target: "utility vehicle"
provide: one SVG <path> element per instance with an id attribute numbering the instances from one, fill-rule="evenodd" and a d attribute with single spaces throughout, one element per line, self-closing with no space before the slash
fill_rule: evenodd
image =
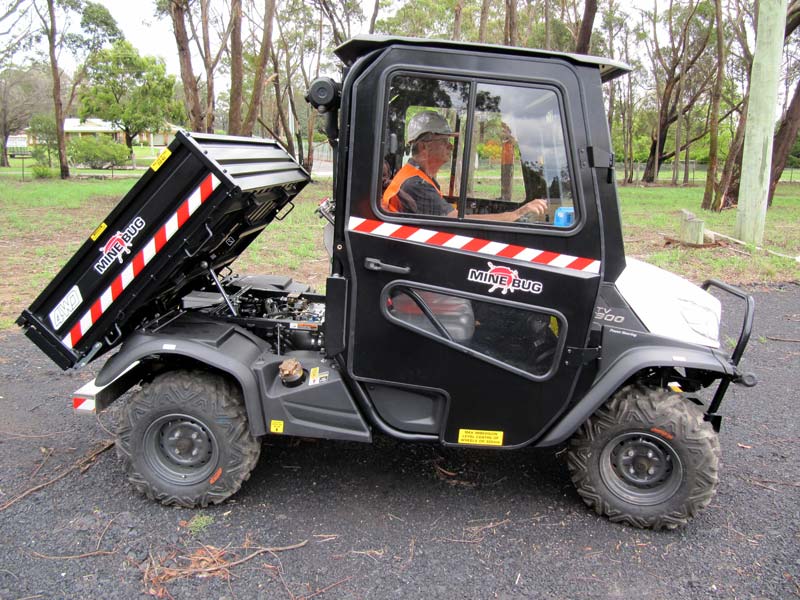
<path id="1" fill-rule="evenodd" d="M 670 528 L 683 524 L 709 503 L 718 484 L 720 405 L 730 383 L 756 383 L 737 368 L 752 328 L 754 301 L 739 290 L 712 280 L 700 286 L 625 256 L 601 83 L 628 72 L 624 64 L 593 57 L 508 47 L 389 37 L 358 37 L 335 50 L 344 65 L 342 81 L 315 80 L 306 98 L 323 114 L 335 157 L 333 198 L 319 207 L 331 256 L 330 269 L 322 295 L 287 276 L 234 274 L 229 265 L 268 226 L 278 227 L 310 176 L 276 141 L 181 132 L 18 321 L 28 336 L 63 369 L 78 368 L 116 349 L 95 378 L 74 395 L 76 410 L 103 410 L 128 390 L 116 444 L 132 486 L 154 500 L 191 507 L 221 502 L 236 492 L 256 464 L 263 436 L 278 435 L 370 442 L 378 432 L 402 440 L 505 450 L 568 443 L 567 463 L 580 496 L 600 514 L 639 527 Z M 408 159 L 407 123 L 423 110 L 440 113 L 454 133 L 452 159 L 437 175 L 442 194 L 455 210 L 448 217 L 384 211 L 381 201 L 384 186 Z M 721 303 L 706 291 L 711 286 L 732 294 L 745 304 L 741 333 L 730 356 L 719 344 Z M 546 214 L 519 222 L 490 221 L 484 216 L 512 210 L 536 197 L 549 200 Z M 714 385 L 704 402 L 699 392 Z"/>

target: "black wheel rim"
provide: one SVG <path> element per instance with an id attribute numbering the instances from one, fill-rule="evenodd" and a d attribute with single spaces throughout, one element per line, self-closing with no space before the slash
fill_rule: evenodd
<path id="1" fill-rule="evenodd" d="M 218 462 L 218 445 L 214 434 L 203 422 L 192 416 L 179 413 L 172 413 L 160 417 L 150 424 L 144 434 L 144 458 L 150 468 L 160 477 L 172 484 L 179 485 L 193 485 L 210 477 Z"/>
<path id="2" fill-rule="evenodd" d="M 600 474 L 605 484 L 612 493 L 621 499 L 632 504 L 649 506 L 663 503 L 670 499 L 678 490 L 683 480 L 683 466 L 678 455 L 670 444 L 664 439 L 649 432 L 628 432 L 617 436 L 607 443 L 600 456 Z"/>

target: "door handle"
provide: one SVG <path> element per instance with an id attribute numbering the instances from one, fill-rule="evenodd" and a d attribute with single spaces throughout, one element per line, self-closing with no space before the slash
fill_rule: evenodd
<path id="1" fill-rule="evenodd" d="M 400 274 L 407 274 L 411 272 L 411 268 L 398 266 L 384 263 L 379 259 L 367 257 L 364 262 L 364 266 L 367 270 L 374 271 L 383 271 Z"/>

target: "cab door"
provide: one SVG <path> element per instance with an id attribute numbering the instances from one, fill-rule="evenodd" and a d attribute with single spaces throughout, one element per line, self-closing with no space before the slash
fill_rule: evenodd
<path id="1" fill-rule="evenodd" d="M 580 159 L 588 145 L 578 75 L 574 66 L 560 61 L 474 55 L 393 46 L 362 70 L 354 69 L 344 86 L 351 88 L 349 114 L 345 241 L 349 277 L 347 363 L 350 375 L 361 383 L 378 416 L 397 431 L 438 435 L 444 443 L 510 447 L 527 444 L 535 440 L 569 403 L 582 364 L 568 358 L 586 346 L 601 274 L 601 235 L 590 168 Z M 445 200 L 452 206 L 451 214 L 395 213 L 381 208 L 381 171 L 387 167 L 392 174 L 413 157 L 414 148 L 404 142 L 409 120 L 421 110 L 433 110 L 445 117 L 456 135 L 452 159 L 434 174 Z M 547 212 L 516 220 L 520 207 L 536 198 L 548 200 Z"/>

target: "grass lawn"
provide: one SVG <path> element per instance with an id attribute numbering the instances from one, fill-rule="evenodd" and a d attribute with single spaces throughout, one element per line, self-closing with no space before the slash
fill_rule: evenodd
<path id="1" fill-rule="evenodd" d="M 680 226 L 680 210 L 686 208 L 705 221 L 706 229 L 733 237 L 737 214 L 735 209 L 715 213 L 702 211 L 700 207 L 703 194 L 703 187 L 656 187 L 620 186 L 618 190 L 620 201 L 627 255 L 637 257 L 698 282 L 713 277 L 732 283 L 747 284 L 783 281 L 794 281 L 800 279 L 800 264 L 794 260 L 771 255 L 766 252 L 746 248 L 721 239 L 718 247 L 695 249 L 673 244 L 667 244 L 665 238 L 678 238 Z M 800 255 L 800 184 L 780 184 L 766 219 L 764 248 L 794 257 Z"/>
<path id="2" fill-rule="evenodd" d="M 15 318 L 38 294 L 137 180 L 133 179 L 40 180 L 21 182 L 11 168 L 0 171 L 0 329 L 11 327 Z M 619 188 L 627 255 L 641 258 L 698 282 L 710 277 L 741 284 L 799 280 L 800 266 L 797 262 L 731 244 L 699 249 L 691 249 L 666 244 L 665 237 L 677 237 L 680 208 L 687 208 L 706 220 L 707 229 L 732 235 L 737 211 L 700 215 L 701 187 L 678 188 L 629 186 Z M 331 193 L 329 181 L 322 180 L 307 187 L 295 203 L 296 207 L 285 219 L 270 226 L 239 259 L 235 265 L 237 272 L 288 274 L 319 289 L 323 287 L 329 261 L 322 245 L 322 221 L 313 214 L 319 200 Z M 782 184 L 767 216 L 765 247 L 792 256 L 800 255 L 800 184 Z"/>

